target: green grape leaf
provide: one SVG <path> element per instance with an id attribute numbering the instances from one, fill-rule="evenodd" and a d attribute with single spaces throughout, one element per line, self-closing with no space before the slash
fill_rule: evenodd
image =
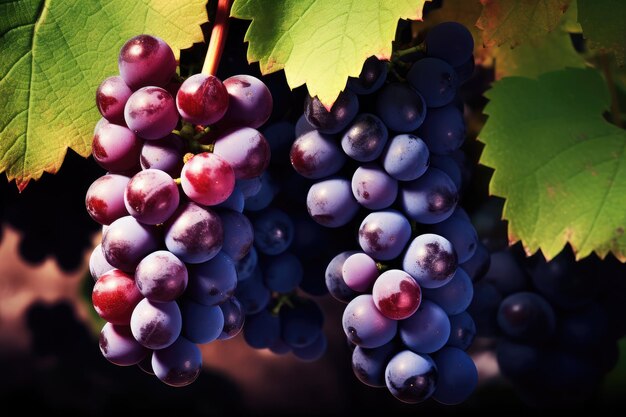
<path id="1" fill-rule="evenodd" d="M 495 70 L 497 79 L 507 76 L 521 76 L 535 78 L 544 73 L 564 69 L 569 67 L 580 68 L 585 68 L 585 59 L 574 49 L 569 33 L 557 29 L 538 39 L 532 39 L 512 49 L 507 46 L 496 47 L 493 51 L 496 62 Z"/>
<path id="2" fill-rule="evenodd" d="M 538 38 L 543 36 L 557 27 L 568 7 L 571 0 L 480 0 L 484 7 L 481 15 L 477 23 L 478 27 L 483 30 L 483 42 L 488 46 L 508 44 L 512 48 L 527 40 Z"/>
<path id="3" fill-rule="evenodd" d="M 398 19 L 421 19 L 423 7 L 427 0 L 286 0 L 282 1 L 268 0 L 235 0 L 231 10 L 231 16 L 252 21 L 244 39 L 249 42 L 247 55 L 250 62 L 258 61 L 263 74 L 284 69 L 289 87 L 294 88 L 306 83 L 310 94 L 318 97 L 327 108 L 331 107 L 340 92 L 344 89 L 348 76 L 358 76 L 366 58 L 373 55 L 386 60 L 390 57 Z"/>
<path id="4" fill-rule="evenodd" d="M 486 94 L 490 101 L 485 109 L 488 119 L 478 138 L 486 145 L 479 162 L 495 170 L 490 185 L 490 193 L 507 199 L 502 216 L 509 221 L 509 239 L 511 243 L 521 240 L 529 254 L 540 249 L 548 259 L 553 258 L 569 242 L 580 259 L 595 251 L 601 258 L 611 251 L 621 261 L 626 261 L 626 209 L 626 131 L 605 121 L 603 114 L 610 106 L 609 92 L 600 74 L 593 69 L 567 69 L 544 74 L 535 80 L 521 77 L 507 77 L 497 82 Z"/>
<path id="5" fill-rule="evenodd" d="M 90 154 L 93 129 L 99 115 L 94 102 L 95 92 L 100 82 L 106 77 L 117 73 L 117 55 L 124 42 L 137 34 L 148 33 L 161 37 L 179 54 L 179 49 L 189 47 L 203 39 L 200 24 L 207 20 L 205 0 L 151 0 L 135 1 L 113 0 L 0 0 L 0 98 L 0 173 L 4 171 L 9 181 L 15 180 L 19 189 L 23 190 L 31 180 L 40 178 L 43 172 L 56 173 L 60 167 L 68 148 L 85 157 Z"/>
<path id="6" fill-rule="evenodd" d="M 626 2 L 622 0 L 578 0 L 578 20 L 582 27 L 584 36 L 589 42 L 591 48 L 599 50 L 603 52 L 613 52 L 620 64 L 624 63 L 626 52 Z"/>

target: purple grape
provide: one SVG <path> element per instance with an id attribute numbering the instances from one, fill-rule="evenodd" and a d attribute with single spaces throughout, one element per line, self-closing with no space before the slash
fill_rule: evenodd
<path id="1" fill-rule="evenodd" d="M 438 235 L 432 234 L 423 234 L 416 237 L 410 244 L 403 258 L 403 269 L 411 275 L 418 283 L 423 288 L 438 288 L 448 283 L 452 278 L 456 272 L 458 264 L 456 253 L 450 242 L 446 239 Z"/>
<path id="2" fill-rule="evenodd" d="M 99 347 L 104 357 L 109 361 L 120 366 L 128 366 L 137 364 L 145 358 L 148 354 L 149 350 L 137 342 L 133 336 L 130 327 L 121 325 L 106 323 L 102 329 L 99 338 Z"/>
<path id="3" fill-rule="evenodd" d="M 323 313 L 317 303 L 307 299 L 305 302 L 299 302 L 292 307 L 288 305 L 282 307 L 280 311 L 280 317 L 281 337 L 287 344 L 293 348 L 302 348 L 311 345 L 318 337 L 322 332 L 324 317 Z"/>
<path id="4" fill-rule="evenodd" d="M 107 262 L 104 256 L 101 244 L 98 244 L 94 249 L 90 257 L 89 264 L 90 273 L 95 282 L 100 276 L 105 273 L 115 268 Z"/>
<path id="5" fill-rule="evenodd" d="M 371 210 L 379 210 L 389 207 L 396 199 L 398 191 L 398 184 L 396 180 L 390 176 L 376 164 L 367 164 L 357 168 L 353 175 L 351 184 L 353 194 L 357 201 L 363 206 Z"/>
<path id="6" fill-rule="evenodd" d="M 115 172 L 120 172 L 133 169 L 137 164 L 141 150 L 143 141 L 139 138 L 128 128 L 110 123 L 104 123 L 99 126 L 94 135 L 92 145 L 92 152 L 94 160 L 102 167 L 107 170 Z"/>
<path id="7" fill-rule="evenodd" d="M 124 192 L 130 179 L 125 176 L 114 174 L 108 174 L 99 178 L 93 182 L 87 191 L 86 196 L 86 207 L 89 214 L 96 222 L 104 225 L 108 225 L 119 218 L 129 214 L 124 204 Z"/>
<path id="8" fill-rule="evenodd" d="M 284 211 L 272 208 L 265 211 L 254 220 L 254 239 L 257 250 L 266 255 L 277 255 L 285 251 L 292 243 L 295 232 L 294 224 L 290 217 Z"/>
<path id="9" fill-rule="evenodd" d="M 223 327 L 218 339 L 223 340 L 231 339 L 239 334 L 244 327 L 245 317 L 245 313 L 242 305 L 236 297 L 231 297 L 223 303 L 217 306 L 222 310 L 224 321 Z"/>
<path id="10" fill-rule="evenodd" d="M 346 251 L 335 256 L 329 263 L 325 271 L 325 283 L 330 294 L 337 300 L 343 303 L 348 303 L 359 294 L 345 284 L 343 277 L 342 269 L 346 259 L 357 252 L 355 251 Z"/>
<path id="11" fill-rule="evenodd" d="M 394 356 L 389 362 L 385 370 L 385 379 L 387 387 L 393 396 L 401 401 L 412 404 L 422 402 L 431 397 L 435 391 L 438 377 L 437 367 L 430 357 L 426 355 L 419 355 L 408 350 L 404 350 Z"/>
<path id="12" fill-rule="evenodd" d="M 344 178 L 332 178 L 318 182 L 311 186 L 307 195 L 307 209 L 311 217 L 318 223 L 327 227 L 339 227 L 348 223 L 357 213 L 359 205 L 352 194 L 350 181 Z"/>
<path id="13" fill-rule="evenodd" d="M 126 188 L 124 196 L 124 200 L 127 211 L 141 223 L 154 225 L 164 223 L 176 210 L 179 204 L 179 194 L 178 187 L 170 175 L 162 171 L 155 169 L 148 169 L 139 172 L 132 177 Z"/>
<path id="14" fill-rule="evenodd" d="M 223 117 L 227 110 L 229 105 L 229 96 L 225 86 L 218 78 L 212 75 L 199 74 L 195 74 L 185 80 L 178 90 L 176 97 L 176 106 L 182 118 L 188 123 L 200 125 L 208 125 L 216 123 Z"/>
<path id="15" fill-rule="evenodd" d="M 245 210 L 254 211 L 259 211 L 268 207 L 274 198 L 276 191 L 274 182 L 268 172 L 264 172 L 260 178 L 261 182 L 261 186 L 258 192 L 250 197 L 246 197 L 244 206 Z"/>
<path id="16" fill-rule="evenodd" d="M 422 295 L 421 289 L 412 277 L 404 271 L 396 269 L 392 269 L 382 273 L 375 281 L 372 292 L 374 303 L 380 312 L 387 317 L 394 320 L 403 320 L 413 315 L 421 305 Z"/>
<path id="17" fill-rule="evenodd" d="M 271 293 L 264 284 L 262 274 L 258 266 L 251 277 L 243 281 L 239 282 L 236 289 L 235 296 L 240 302 L 246 314 L 254 314 L 258 313 L 267 307 L 271 297 Z"/>
<path id="18" fill-rule="evenodd" d="M 184 262 L 194 264 L 206 262 L 214 257 L 222 248 L 224 233 L 220 218 L 214 211 L 200 206 L 192 202 L 186 202 L 181 205 L 168 221 L 165 226 L 165 244 L 168 250 Z"/>
<path id="19" fill-rule="evenodd" d="M 178 135 L 171 134 L 163 138 L 144 142 L 141 152 L 140 159 L 140 164 L 143 169 L 158 169 L 167 173 L 174 178 L 179 177 L 183 164 L 183 157 L 186 151 L 184 142 Z"/>
<path id="20" fill-rule="evenodd" d="M 237 275 L 234 262 L 230 257 L 222 252 L 220 252 L 209 261 L 192 266 L 189 271 L 189 282 L 186 294 L 193 300 L 204 305 L 211 306 L 222 303 L 233 295 L 237 286 Z"/>
<path id="21" fill-rule="evenodd" d="M 267 168 L 269 164 L 271 156 L 270 148 L 269 144 L 263 135 L 255 129 L 248 127 L 242 127 L 227 132 L 216 139 L 214 146 L 214 154 L 218 155 L 230 164 L 234 171 L 235 179 L 248 179 L 260 176 Z"/>
<path id="22" fill-rule="evenodd" d="M 124 108 L 128 99 L 132 94 L 132 90 L 126 85 L 121 77 L 117 76 L 113 76 L 105 79 L 98 88 L 96 94 L 96 104 L 102 116 L 111 123 L 121 125 L 125 125 L 124 112 Z"/>
<path id="23" fill-rule="evenodd" d="M 144 299 L 137 304 L 133 312 L 131 318 L 130 325 L 133 335 L 140 344 L 150 349 L 163 349 L 173 344 L 180 335 L 182 327 L 182 318 L 180 310 L 176 302 L 172 301 L 163 303 L 149 301 L 148 299 Z"/>
<path id="24" fill-rule="evenodd" d="M 463 209 L 458 209 L 447 219 L 432 226 L 431 231 L 434 233 L 444 237 L 451 242 L 457 254 L 458 262 L 461 263 L 467 262 L 474 254 L 478 245 L 478 238 L 477 233 L 470 220 L 463 217 L 458 211 Z"/>
<path id="25" fill-rule="evenodd" d="M 318 337 L 310 344 L 306 346 L 302 347 L 294 347 L 293 352 L 294 356 L 302 361 L 306 362 L 310 362 L 315 361 L 321 358 L 327 349 L 328 343 L 327 339 L 324 333 L 319 333 Z"/>
<path id="26" fill-rule="evenodd" d="M 244 281 L 253 276 L 258 265 L 258 253 L 253 245 L 247 255 L 240 260 L 236 262 L 237 277 L 238 281 Z"/>
<path id="27" fill-rule="evenodd" d="M 346 161 L 345 155 L 337 145 L 333 138 L 314 130 L 301 135 L 294 141 L 290 151 L 290 160 L 293 167 L 300 175 L 310 179 L 319 179 L 334 174 L 339 171 Z"/>
<path id="28" fill-rule="evenodd" d="M 381 158 L 385 171 L 394 178 L 401 181 L 412 181 L 422 176 L 427 170 L 429 166 L 429 160 L 430 154 L 427 145 L 419 138 L 411 134 L 403 134 L 392 137 Z"/>
<path id="29" fill-rule="evenodd" d="M 367 113 L 362 113 L 352 123 L 343 135 L 341 139 L 341 146 L 346 155 L 359 162 L 368 162 L 373 161 L 379 157 L 387 143 L 388 135 L 387 127 L 377 116 Z"/>
<path id="30" fill-rule="evenodd" d="M 159 87 L 143 87 L 132 94 L 126 104 L 124 113 L 127 126 L 131 130 L 144 139 L 152 140 L 162 138 L 166 136 L 175 128 L 178 123 L 178 113 L 172 96 L 165 90 Z"/>
<path id="31" fill-rule="evenodd" d="M 461 190 L 463 178 L 462 175 L 461 168 L 455 159 L 448 155 L 436 155 L 432 154 L 430 158 L 431 166 L 440 170 L 447 174 L 456 186 L 457 190 Z"/>
<path id="32" fill-rule="evenodd" d="M 478 383 L 478 373 L 475 365 L 472 359 L 468 354 L 461 350 L 453 347 L 445 347 L 434 354 L 433 358 L 438 370 L 437 386 L 433 395 L 433 399 L 443 404 L 450 405 L 460 404 L 469 398 L 475 389 Z"/>
<path id="33" fill-rule="evenodd" d="M 266 264 L 263 275 L 265 284 L 269 290 L 281 293 L 288 293 L 295 290 L 299 286 L 303 279 L 304 273 L 303 267 L 300 259 L 291 253 L 284 252 L 278 255 L 266 258 Z"/>
<path id="34" fill-rule="evenodd" d="M 474 43 L 472 35 L 468 29 L 463 25 L 457 22 L 450 21 L 438 24 L 430 29 L 427 34 L 425 41 L 426 50 L 429 56 L 441 59 L 447 62 L 452 66 L 456 67 L 463 64 L 472 57 L 474 47 Z"/>
<path id="35" fill-rule="evenodd" d="M 245 199 L 243 194 L 239 187 L 236 184 L 231 194 L 226 200 L 219 204 L 215 205 L 215 208 L 226 209 L 234 211 L 242 214 L 245 206 Z"/>
<path id="36" fill-rule="evenodd" d="M 288 353 L 292 351 L 292 348 L 288 345 L 280 338 L 276 340 L 275 340 L 269 348 L 269 350 L 273 353 L 277 355 L 283 355 Z"/>
<path id="37" fill-rule="evenodd" d="M 308 132 L 316 130 L 315 127 L 310 124 L 307 120 L 304 114 L 302 114 L 299 118 L 294 129 L 294 131 L 295 137 L 299 137 L 302 136 Z"/>
<path id="38" fill-rule="evenodd" d="M 463 118 L 463 114 L 453 103 L 446 106 L 429 110 L 428 114 L 423 124 L 419 127 L 418 133 L 428 146 L 429 150 L 434 154 L 447 155 L 460 148 L 465 139 L 465 123 Z"/>
<path id="39" fill-rule="evenodd" d="M 358 113 L 359 103 L 357 96 L 351 91 L 346 89 L 340 93 L 330 110 L 325 107 L 317 97 L 313 98 L 307 95 L 305 101 L 304 114 L 308 123 L 314 127 L 322 133 L 329 134 L 334 134 L 339 132 L 348 126 Z"/>
<path id="40" fill-rule="evenodd" d="M 444 106 L 452 102 L 456 94 L 457 88 L 459 83 L 457 74 L 451 66 L 446 62 L 440 59 L 427 57 L 417 61 L 413 64 L 406 77 L 411 86 L 420 93 L 429 108 Z"/>
<path id="41" fill-rule="evenodd" d="M 249 75 L 242 74 L 229 77 L 224 80 L 224 86 L 228 92 L 229 100 L 228 110 L 219 125 L 258 128 L 264 124 L 269 118 L 272 112 L 273 102 L 271 92 L 263 82 L 257 78 Z"/>
<path id="42" fill-rule="evenodd" d="M 230 210 L 223 210 L 218 213 L 221 220 L 224 232 L 224 238 L 222 251 L 235 261 L 239 261 L 247 255 L 253 245 L 254 237 L 254 233 L 252 225 L 248 218 L 244 215 L 238 212 Z"/>
<path id="43" fill-rule="evenodd" d="M 363 294 L 353 299 L 346 307 L 343 314 L 342 321 L 343 328 L 348 340 L 360 347 L 373 348 L 379 347 L 391 341 L 396 334 L 397 330 L 397 321 L 389 319 L 380 313 L 374 304 L 373 297 L 367 294 Z"/>
<path id="44" fill-rule="evenodd" d="M 154 352 L 152 356 L 152 360 L 151 364 L 156 376 L 163 382 L 170 386 L 179 387 L 185 386 L 190 384 L 196 380 L 201 371 L 202 365 L 202 355 L 197 345 L 189 341 L 183 337 L 179 337 L 173 344 L 166 348 Z"/>
<path id="45" fill-rule="evenodd" d="M 385 369 L 389 361 L 397 352 L 397 343 L 391 342 L 377 348 L 369 349 L 356 346 L 352 354 L 352 368 L 355 375 L 362 383 L 372 387 L 385 387 Z"/>
<path id="46" fill-rule="evenodd" d="M 183 322 L 182 333 L 185 338 L 194 343 L 203 344 L 216 340 L 221 333 L 224 325 L 224 316 L 219 306 L 207 306 L 196 303 L 186 298 L 180 305 Z"/>
<path id="47" fill-rule="evenodd" d="M 446 343 L 450 335 L 450 322 L 448 317 L 444 310 L 435 303 L 428 300 L 422 300 L 419 308 L 412 316 L 400 322 L 399 329 L 400 338 L 406 346 L 414 352 L 423 353 L 432 353 L 442 348 Z"/>
<path id="48" fill-rule="evenodd" d="M 166 42 L 159 38 L 145 34 L 134 37 L 127 41 L 121 49 L 118 60 L 119 69 L 121 77 L 124 81 L 131 89 L 136 90 L 142 87 L 150 85 L 155 86 L 165 86 L 175 74 L 176 70 L 176 60 L 173 52 Z"/>
<path id="49" fill-rule="evenodd" d="M 393 210 L 385 210 L 371 213 L 364 219 L 359 228 L 359 243 L 363 251 L 376 260 L 390 260 L 396 258 L 404 249 L 410 238 L 411 232 L 411 227 L 409 222 L 404 215 L 397 211 Z"/>
<path id="50" fill-rule="evenodd" d="M 245 199 L 252 197 L 259 193 L 262 187 L 262 176 L 248 179 L 236 179 L 236 188 L 240 189 Z"/>
<path id="51" fill-rule="evenodd" d="M 181 174 L 181 185 L 185 194 L 196 203 L 209 206 L 219 204 L 227 200 L 232 193 L 235 186 L 235 174 L 231 165 L 224 159 L 215 153 L 203 152 L 194 156 L 184 164 Z"/>
<path id="52" fill-rule="evenodd" d="M 432 224 L 439 223 L 447 219 L 453 212 L 456 207 L 459 197 L 457 188 L 449 177 L 443 172 L 435 168 L 429 168 L 424 175 L 419 178 L 404 185 L 401 190 L 400 195 L 400 201 L 406 214 L 412 219 L 424 224 Z"/>
<path id="53" fill-rule="evenodd" d="M 138 264 L 145 256 L 154 251 L 159 247 L 159 240 L 158 232 L 153 226 L 143 225 L 131 216 L 124 216 L 114 221 L 103 234 L 102 241 L 102 246 L 104 255 L 107 262 L 115 267 L 128 272 L 133 272 Z"/>
<path id="54" fill-rule="evenodd" d="M 261 349 L 268 348 L 276 342 L 280 337 L 280 322 L 279 317 L 267 310 L 263 310 L 255 314 L 248 315 L 246 319 L 246 324 L 243 330 L 244 339 L 248 345 L 256 349 Z"/>
<path id="55" fill-rule="evenodd" d="M 473 285 L 471 280 L 465 271 L 461 268 L 457 268 L 456 272 L 451 280 L 446 284 L 440 287 L 432 289 L 425 288 L 423 292 L 424 297 L 436 303 L 449 315 L 454 315 L 459 314 L 467 309 L 471 303 L 473 296 Z"/>
<path id="56" fill-rule="evenodd" d="M 148 255 L 139 263 L 135 271 L 135 282 L 142 295 L 151 301 L 162 302 L 173 301 L 182 295 L 186 288 L 188 283 L 188 272 L 184 263 L 171 253 L 163 250 L 159 250 Z"/>
<path id="57" fill-rule="evenodd" d="M 351 90 L 360 95 L 370 94 L 382 87 L 387 77 L 388 69 L 388 62 L 380 60 L 374 56 L 370 56 L 364 63 L 361 72 L 357 78 L 351 77 L 348 80 L 348 86 Z"/>
<path id="58" fill-rule="evenodd" d="M 470 314 L 466 312 L 459 313 L 461 314 L 449 316 L 451 330 L 450 332 L 450 336 L 445 346 L 455 347 L 466 351 L 471 345 L 476 335 L 476 325 Z"/>
<path id="59" fill-rule="evenodd" d="M 417 129 L 422 123 L 426 115 L 426 104 L 423 97 L 411 87 L 403 83 L 396 82 L 387 85 L 383 87 L 376 100 L 376 113 L 389 129 L 396 132 L 411 132 Z"/>
<path id="60" fill-rule="evenodd" d="M 343 280 L 348 287 L 353 290 L 359 292 L 367 292 L 371 289 L 379 274 L 379 271 L 375 260 L 365 253 L 355 253 L 347 258 L 343 263 L 342 270 L 342 274 Z"/>

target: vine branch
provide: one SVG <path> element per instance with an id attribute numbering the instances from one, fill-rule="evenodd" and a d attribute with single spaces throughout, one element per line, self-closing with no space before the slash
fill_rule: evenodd
<path id="1" fill-rule="evenodd" d="M 218 0 L 217 10 L 214 24 L 212 29 L 207 52 L 201 73 L 207 75 L 215 75 L 217 71 L 226 40 L 230 11 L 232 3 L 232 0 Z"/>

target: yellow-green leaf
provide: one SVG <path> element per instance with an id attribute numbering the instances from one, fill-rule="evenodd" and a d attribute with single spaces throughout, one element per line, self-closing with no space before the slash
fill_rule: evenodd
<path id="1" fill-rule="evenodd" d="M 205 5 L 207 0 L 145 0 L 139 1 L 105 0 L 0 0 L 0 117 L 0 173 L 4 171 L 9 180 L 14 180 L 21 190 L 33 179 L 38 179 L 45 172 L 55 173 L 60 167 L 68 148 L 85 157 L 90 154 L 93 128 L 99 116 L 94 100 L 96 88 L 104 78 L 117 72 L 117 56 L 121 47 L 126 40 L 140 33 L 149 33 L 162 38 L 172 46 L 176 53 L 203 39 L 200 24 L 207 20 Z"/>
<path id="2" fill-rule="evenodd" d="M 343 89 L 349 76 L 358 76 L 366 58 L 372 55 L 389 59 L 398 19 L 421 19 L 423 7 L 427 0 L 282 0 L 235 0 L 231 12 L 232 17 L 252 20 L 245 39 L 249 42 L 248 57 L 249 62 L 259 61 L 262 73 L 270 73 L 284 68 L 289 87 L 294 88 L 306 83 L 310 94 L 318 97 L 325 106 L 330 107 Z"/>

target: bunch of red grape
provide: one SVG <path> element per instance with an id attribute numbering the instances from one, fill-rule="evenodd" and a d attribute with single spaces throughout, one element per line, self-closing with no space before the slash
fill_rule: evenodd
<path id="1" fill-rule="evenodd" d="M 272 96 L 263 81 L 247 75 L 237 75 L 222 81 L 213 75 L 195 74 L 181 83 L 176 73 L 177 63 L 172 49 L 161 39 L 145 34 L 129 39 L 122 48 L 118 60 L 120 75 L 106 78 L 97 89 L 96 104 L 103 117 L 96 127 L 93 140 L 93 158 L 108 172 L 92 184 L 86 195 L 87 210 L 93 219 L 103 225 L 102 243 L 95 248 L 90 260 L 90 271 L 95 280 L 92 299 L 95 310 L 107 323 L 101 331 L 100 347 L 105 358 L 118 365 L 126 366 L 135 364 L 171 386 L 183 386 L 195 381 L 201 369 L 201 353 L 197 345 L 235 336 L 243 326 L 244 311 L 233 297 L 237 284 L 236 263 L 248 254 L 254 239 L 252 224 L 243 213 L 244 195 L 238 184 L 261 176 L 269 164 L 271 147 L 257 129 L 271 116 Z"/>

